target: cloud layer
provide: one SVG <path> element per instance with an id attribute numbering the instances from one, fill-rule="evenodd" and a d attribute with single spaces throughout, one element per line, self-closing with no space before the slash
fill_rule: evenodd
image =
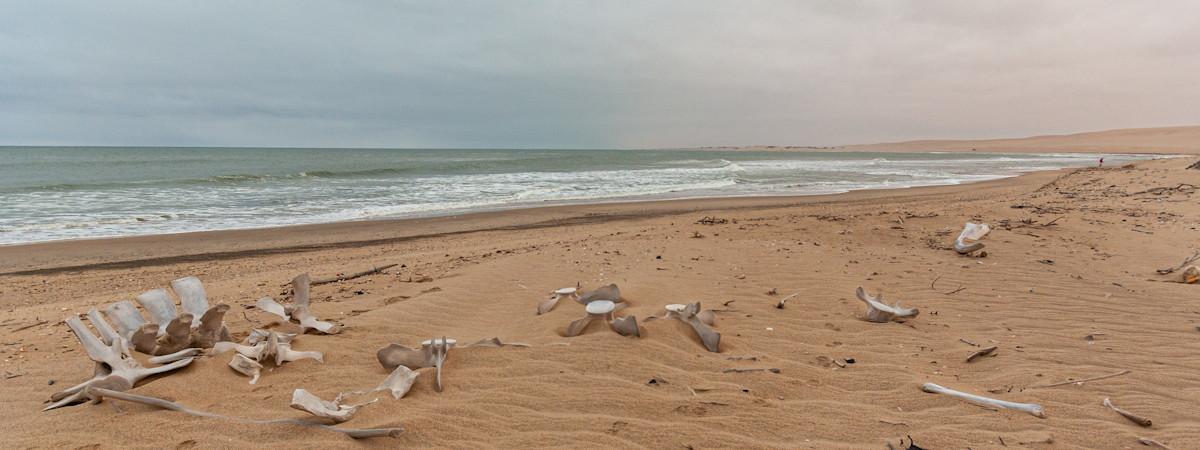
<path id="1" fill-rule="evenodd" d="M 1200 123 L 1200 2 L 974 1 L 854 2 L 560 1 L 426 2 L 204 1 L 174 2 L 4 1 L 0 22 L 0 145 L 90 145 L 638 148 L 762 144 L 827 145 L 931 137 L 966 138 Z"/>

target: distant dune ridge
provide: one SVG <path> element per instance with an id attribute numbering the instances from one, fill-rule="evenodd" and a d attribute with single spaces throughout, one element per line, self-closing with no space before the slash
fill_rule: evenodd
<path id="1" fill-rule="evenodd" d="M 1119 129 L 1060 135 L 1046 135 L 1018 138 L 963 140 L 932 139 L 885 143 L 848 145 L 835 147 L 751 146 L 740 148 L 747 150 L 805 151 L 812 150 L 892 152 L 950 151 L 1027 152 L 1125 153 L 1196 154 L 1200 154 L 1200 126 L 1178 126 L 1173 127 L 1139 128 Z"/>

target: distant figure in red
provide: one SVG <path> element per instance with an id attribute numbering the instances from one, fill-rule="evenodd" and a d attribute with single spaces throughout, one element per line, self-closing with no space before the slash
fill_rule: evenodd
<path id="1" fill-rule="evenodd" d="M 1099 167 L 1103 167 L 1104 159 L 1102 156 L 1099 160 Z"/>

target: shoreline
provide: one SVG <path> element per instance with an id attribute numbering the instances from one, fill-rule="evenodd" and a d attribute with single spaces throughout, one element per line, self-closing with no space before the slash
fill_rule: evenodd
<path id="1" fill-rule="evenodd" d="M 857 201 L 895 196 L 899 198 L 1010 186 L 1023 183 L 1026 178 L 1055 176 L 1082 168 L 1066 168 L 1028 172 L 990 179 L 953 184 L 861 189 L 838 193 L 758 196 L 699 197 L 693 198 L 601 201 L 539 206 L 525 206 L 420 217 L 378 218 L 307 224 L 126 236 L 69 239 L 0 245 L 0 275 L 33 275 L 96 269 L 122 269 L 147 265 L 216 260 L 263 255 L 359 247 L 478 232 L 546 228 L 563 225 L 595 223 L 710 211 L 747 210 Z"/>

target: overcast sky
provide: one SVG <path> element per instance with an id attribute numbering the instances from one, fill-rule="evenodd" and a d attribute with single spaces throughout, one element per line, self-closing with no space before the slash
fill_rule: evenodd
<path id="1" fill-rule="evenodd" d="M 999 137 L 1130 127 L 1200 124 L 1200 1 L 879 1 L 627 1 L 358 2 L 260 1 L 0 1 L 0 145 L 88 145 L 640 148 L 756 144 L 825 145 L 927 138 Z"/>

